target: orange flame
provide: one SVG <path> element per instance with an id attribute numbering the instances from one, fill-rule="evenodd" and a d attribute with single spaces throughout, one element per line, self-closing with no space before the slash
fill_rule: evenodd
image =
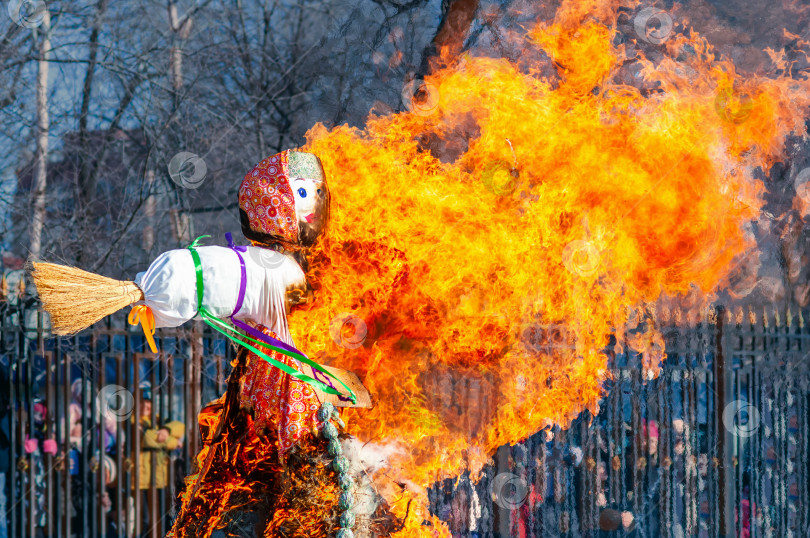
<path id="1" fill-rule="evenodd" d="M 613 45 L 616 2 L 564 2 L 552 23 L 536 25 L 525 37 L 524 58 L 551 57 L 559 78 L 543 78 L 540 65 L 522 67 L 505 59 L 466 56 L 427 77 L 425 94 L 407 112 L 368 119 L 365 129 L 316 125 L 309 131 L 307 148 L 322 158 L 334 196 L 329 234 L 311 261 L 318 301 L 295 315 L 291 324 L 302 350 L 324 350 L 315 358 L 358 372 L 376 399 L 374 410 L 349 413 L 352 430 L 360 439 L 391 447 L 391 457 L 380 490 L 400 512 L 419 488 L 467 469 L 477 472 L 497 446 L 518 441 L 551 424 L 567 425 L 585 409 L 597 414 L 608 362 L 603 350 L 613 332 L 621 342 L 635 315 L 664 296 L 683 295 L 696 288 L 706 295 L 725 283 L 733 263 L 754 247 L 741 226 L 759 215 L 764 185 L 754 176 L 758 167 L 766 170 L 780 156 L 786 134 L 803 132 L 803 114 L 810 102 L 808 80 L 761 76 L 739 77 L 730 61 L 716 58 L 704 38 L 674 34 L 664 43 L 669 54 L 657 63 L 639 56 L 645 83 L 656 86 L 648 95 L 615 79 L 619 68 L 628 58 L 624 45 Z M 646 367 L 655 373 L 664 357 L 662 339 L 653 326 L 629 342 L 644 353 Z M 352 319 L 352 335 L 326 330 L 337 315 Z M 413 537 L 426 514 L 422 505 L 407 532 Z"/>

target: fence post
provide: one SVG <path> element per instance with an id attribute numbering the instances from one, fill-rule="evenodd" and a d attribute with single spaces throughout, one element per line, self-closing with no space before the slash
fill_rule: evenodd
<path id="1" fill-rule="evenodd" d="M 502 505 L 503 501 L 497 503 L 492 507 L 493 519 L 493 530 L 495 538 L 506 538 L 510 536 L 510 512 L 507 507 Z M 511 446 L 508 445 L 499 447 L 494 458 L 496 462 L 495 477 L 502 473 L 510 473 L 512 469 L 509 463 L 509 453 Z M 496 487 L 500 486 L 498 491 L 493 492 L 499 499 L 504 495 L 506 487 L 501 480 L 493 480 L 493 486 Z"/>
<path id="2" fill-rule="evenodd" d="M 201 441 L 198 423 L 198 415 L 202 407 L 202 372 L 204 349 L 204 326 L 202 322 L 198 320 L 192 321 L 191 340 L 191 360 L 190 377 L 186 381 L 190 388 L 191 415 L 190 416 L 191 420 L 187 427 L 190 450 L 192 457 L 199 452 L 201 445 Z"/>
<path id="3" fill-rule="evenodd" d="M 723 417 L 726 406 L 734 400 L 728 399 L 733 396 L 731 358 L 732 350 L 725 328 L 726 308 L 719 305 L 716 310 L 715 340 L 716 352 L 713 364 L 715 391 L 714 417 L 716 427 L 715 452 L 718 462 L 717 505 L 719 509 L 718 520 L 718 528 L 719 536 L 723 538 L 729 538 L 734 536 L 734 500 L 735 496 L 734 485 L 734 473 L 733 458 L 734 438 L 730 429 L 724 422 Z"/>

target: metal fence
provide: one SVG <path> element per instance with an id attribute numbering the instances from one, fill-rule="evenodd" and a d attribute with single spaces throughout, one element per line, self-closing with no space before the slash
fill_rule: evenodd
<path id="1" fill-rule="evenodd" d="M 620 536 L 649 537 L 810 537 L 810 474 L 808 470 L 810 332 L 806 326 L 807 312 L 720 310 L 690 318 L 678 312 L 658 312 L 668 356 L 660 376 L 646 380 L 639 356 L 629 353 L 611 358 L 612 379 L 598 417 L 582 416 L 566 432 L 559 429 L 541 432 L 516 446 L 501 447 L 480 482 L 448 480 L 430 490 L 432 511 L 448 522 L 455 537 L 597 537 Z"/>
<path id="2" fill-rule="evenodd" d="M 3 475 L 7 536 L 12 537 L 164 536 L 172 523 L 169 519 L 180 486 L 199 447 L 197 414 L 202 405 L 223 393 L 233 351 L 223 338 L 216 338 L 196 324 L 187 329 L 161 330 L 156 336 L 157 356 L 148 351 L 142 333 L 125 324 L 122 316 L 112 316 L 89 331 L 70 338 L 54 338 L 49 332 L 46 319 L 34 299 L 0 303 L 0 451 L 0 471 Z M 185 424 L 185 433 L 171 442 L 150 436 L 151 446 L 144 438 L 174 421 Z"/>
<path id="3" fill-rule="evenodd" d="M 567 430 L 546 430 L 518 445 L 502 447 L 479 481 L 472 483 L 467 476 L 434 485 L 429 491 L 432 511 L 447 522 L 455 537 L 735 536 L 761 537 L 810 536 L 808 452 L 808 355 L 810 335 L 801 313 L 721 311 L 700 318 L 660 311 L 656 319 L 664 333 L 668 358 L 658 378 L 647 378 L 633 352 L 611 357 L 612 381 L 598 417 L 582 416 Z M 170 526 L 176 495 L 199 447 L 196 411 L 223 392 L 234 350 L 226 342 L 196 323 L 185 329 L 157 331 L 158 356 L 146 352 L 143 335 L 116 315 L 77 337 L 53 338 L 35 300 L 0 303 L 0 454 L 7 535 L 14 538 L 26 536 L 163 536 Z M 187 425 L 180 448 L 167 443 L 146 450 L 145 435 L 176 420 Z"/>

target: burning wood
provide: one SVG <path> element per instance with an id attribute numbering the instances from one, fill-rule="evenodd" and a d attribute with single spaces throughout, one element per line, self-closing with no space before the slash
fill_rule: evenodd
<path id="1" fill-rule="evenodd" d="M 606 375 L 607 357 L 601 352 L 614 332 L 620 342 L 632 330 L 631 344 L 643 355 L 648 373 L 655 374 L 666 353 L 653 319 L 637 320 L 632 312 L 653 309 L 659 300 L 691 294 L 697 309 L 708 304 L 754 247 L 743 225 L 759 216 L 764 188 L 758 172 L 780 159 L 788 133 L 803 134 L 810 84 L 787 74 L 739 75 L 732 61 L 717 56 L 707 40 L 670 19 L 648 31 L 645 21 L 636 42 L 660 51 L 648 58 L 641 47 L 615 38 L 619 2 L 563 2 L 553 21 L 536 23 L 524 37 L 511 36 L 520 61 L 473 56 L 445 57 L 445 67 L 429 75 L 406 113 L 369 117 L 366 129 L 315 126 L 308 134 L 307 149 L 321 156 L 340 204 L 333 210 L 333 224 L 311 261 L 319 302 L 293 316 L 293 331 L 308 349 L 324 349 L 334 363 L 358 372 L 377 402 L 371 411 L 349 412 L 352 431 L 363 440 L 406 448 L 392 454 L 376 482 L 401 517 L 415 493 L 400 494 L 397 484 L 414 484 L 413 491 L 468 468 L 477 472 L 497 446 L 517 442 L 551 423 L 565 425 L 585 409 L 597 413 Z M 479 411 L 458 401 L 441 376 L 455 373 L 494 381 L 493 409 L 480 428 L 458 427 Z M 337 346 L 323 333 L 307 329 L 325 325 L 340 311 L 362 318 L 368 332 L 362 346 Z M 528 346 L 524 333 L 533 327 L 564 327 L 564 337 Z M 422 523 L 425 513 L 412 505 L 406 535 L 428 534 Z M 629 63 L 636 67 L 644 91 L 623 82 Z"/>

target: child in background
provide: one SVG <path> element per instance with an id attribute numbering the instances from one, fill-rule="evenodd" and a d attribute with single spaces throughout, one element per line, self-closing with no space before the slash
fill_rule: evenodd
<path id="1" fill-rule="evenodd" d="M 141 450 L 138 468 L 138 488 L 143 492 L 142 496 L 143 530 L 148 530 L 151 525 L 158 524 L 157 514 L 150 514 L 158 499 L 153 497 L 153 484 L 155 495 L 168 485 L 168 469 L 170 462 L 169 452 L 182 447 L 182 440 L 185 433 L 185 425 L 178 421 L 171 421 L 160 427 L 155 426 L 160 423 L 160 417 L 156 417 L 155 425 L 152 424 L 152 404 L 150 391 L 143 390 L 139 415 L 139 423 L 141 430 Z M 152 475 L 152 461 L 154 457 L 156 474 Z"/>

